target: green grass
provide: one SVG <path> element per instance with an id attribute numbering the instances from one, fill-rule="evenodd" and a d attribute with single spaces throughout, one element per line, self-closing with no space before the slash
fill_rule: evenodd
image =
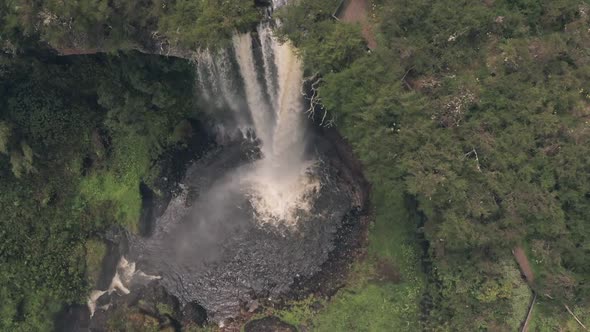
<path id="1" fill-rule="evenodd" d="M 114 148 L 113 159 L 108 168 L 95 171 L 81 180 L 80 192 L 85 201 L 94 204 L 107 201 L 113 203 L 114 208 L 113 215 L 117 223 L 123 226 L 132 232 L 137 232 L 142 203 L 139 188 L 141 181 L 151 178 L 150 167 L 152 156 L 149 140 L 142 136 L 132 134 L 120 137 L 116 140 L 117 144 Z"/>
<path id="2" fill-rule="evenodd" d="M 381 184 L 373 192 L 373 202 L 375 206 L 375 222 L 369 233 L 369 245 L 366 259 L 354 262 L 347 286 L 341 290 L 329 301 L 311 296 L 301 301 L 292 302 L 288 308 L 277 311 L 272 310 L 268 312 L 295 326 L 304 326 L 313 331 L 419 331 L 418 320 L 419 301 L 423 291 L 424 280 L 419 265 L 420 260 L 413 239 L 416 222 L 407 211 L 401 191 L 398 186 Z M 399 271 L 402 280 L 397 283 L 389 281 L 378 281 L 377 263 L 384 260 L 391 262 Z M 319 303 L 324 308 L 315 313 L 312 305 Z M 254 316 L 259 319 L 266 314 Z"/>
<path id="3" fill-rule="evenodd" d="M 512 330 L 518 330 L 528 311 L 529 306 L 533 296 L 531 290 L 526 282 L 522 278 L 518 266 L 514 260 L 505 260 L 502 265 L 502 274 L 509 280 L 511 287 L 510 306 L 511 304 L 511 316 L 506 317 L 506 321 Z"/>
<path id="4" fill-rule="evenodd" d="M 219 331 L 219 327 L 215 324 L 209 324 L 211 325 L 206 325 L 202 327 L 201 327 L 194 325 L 183 326 L 183 331 L 188 332 L 215 332 Z"/>
<path id="5" fill-rule="evenodd" d="M 95 285 L 98 280 L 102 266 L 102 262 L 106 254 L 107 248 L 105 244 L 101 241 L 93 239 L 88 239 L 85 244 L 86 252 L 86 267 L 87 277 L 90 285 Z"/>
<path id="6" fill-rule="evenodd" d="M 537 297 L 537 303 L 535 306 L 529 329 L 529 331 L 534 332 L 556 331 L 573 332 L 583 331 L 582 327 L 574 319 L 566 310 L 562 305 L 562 311 L 556 310 L 556 305 L 549 303 L 551 300 L 541 295 Z M 576 307 L 570 305 L 570 308 L 587 328 L 590 324 L 590 307 Z"/>
<path id="7" fill-rule="evenodd" d="M 91 202 L 98 202 L 109 201 L 113 202 L 115 207 L 114 216 L 117 222 L 133 232 L 137 231 L 141 208 L 141 199 L 139 189 L 139 178 L 135 181 L 124 181 L 109 172 L 105 172 L 91 175 L 85 178 L 81 183 L 81 193 L 85 199 Z"/>
<path id="8" fill-rule="evenodd" d="M 373 201 L 376 208 L 376 218 L 374 228 L 370 230 L 370 240 L 367 260 L 356 263 L 349 287 L 341 290 L 329 305 L 313 319 L 314 331 L 418 331 L 418 309 L 424 281 L 419 268 L 419 257 L 412 240 L 415 223 L 411 218 L 405 206 L 401 190 L 382 186 L 373 191 Z M 375 262 L 387 258 L 398 268 L 401 275 L 401 283 L 371 281 L 375 273 Z"/>
<path id="9" fill-rule="evenodd" d="M 159 302 L 156 304 L 156 308 L 159 314 L 162 315 L 168 315 L 172 316 L 174 313 L 174 311 L 172 307 L 165 303 Z"/>
<path id="10" fill-rule="evenodd" d="M 394 285 L 386 285 L 368 284 L 357 289 L 347 289 L 340 293 L 326 310 L 314 319 L 314 331 L 404 331 L 417 330 L 417 319 L 414 319 L 417 306 L 417 302 L 411 300 L 418 298 L 420 294 L 417 289 L 406 284 Z"/>
<path id="11" fill-rule="evenodd" d="M 319 301 L 321 305 L 325 305 L 325 301 L 318 299 L 317 300 L 314 296 L 310 296 L 300 301 L 295 301 L 291 303 L 289 309 L 281 310 L 275 313 L 275 315 L 285 322 L 296 326 L 304 324 L 313 318 L 314 313 L 311 306 L 315 303 Z"/>

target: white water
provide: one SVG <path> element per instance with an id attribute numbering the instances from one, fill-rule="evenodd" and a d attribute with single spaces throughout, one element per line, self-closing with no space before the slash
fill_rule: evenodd
<path id="1" fill-rule="evenodd" d="M 203 56 L 202 57 L 200 52 L 196 60 L 196 66 L 198 78 L 199 87 L 200 87 L 201 94 L 206 100 L 210 100 L 212 97 L 212 93 L 210 90 L 208 85 L 206 84 L 208 75 L 207 72 L 207 58 Z"/>
<path id="2" fill-rule="evenodd" d="M 218 83 L 217 81 L 219 76 L 216 71 L 214 61 L 212 56 L 209 51 L 200 51 L 197 55 L 197 70 L 199 77 L 199 84 L 203 90 L 203 94 L 206 99 L 218 106 L 221 106 L 220 93 Z M 206 81 L 209 84 L 205 84 Z"/>
<path id="3" fill-rule="evenodd" d="M 231 65 L 231 60 L 227 50 L 221 50 L 218 56 L 218 60 L 216 63 L 217 72 L 219 76 L 219 82 L 224 99 L 226 103 L 233 113 L 238 126 L 240 130 L 244 129 L 247 125 L 248 121 L 248 116 L 241 111 L 242 105 L 241 98 L 238 94 L 237 88 L 232 82 L 233 69 Z"/>
<path id="4" fill-rule="evenodd" d="M 148 275 L 141 271 L 136 269 L 136 264 L 133 262 L 129 262 L 126 258 L 122 256 L 117 265 L 115 274 L 107 290 L 93 290 L 90 294 L 87 303 L 90 313 L 90 317 L 92 318 L 97 308 L 97 301 L 102 295 L 106 293 L 110 294 L 114 292 L 118 292 L 124 294 L 129 294 L 130 292 L 129 288 L 133 283 L 140 282 L 145 284 L 153 280 L 161 279 L 159 276 Z M 108 304 L 99 308 L 103 310 L 107 310 L 109 305 Z"/>
<path id="5" fill-rule="evenodd" d="M 239 175 L 239 180 L 234 183 L 246 189 L 258 221 L 262 225 L 276 226 L 281 228 L 296 229 L 301 214 L 311 211 L 314 196 L 320 189 L 320 180 L 313 174 L 314 160 L 307 159 L 305 155 L 306 139 L 306 129 L 301 89 L 303 82 L 302 66 L 289 43 L 280 44 L 273 36 L 269 25 L 263 23 L 258 29 L 261 59 L 256 59 L 251 34 L 235 35 L 233 39 L 235 58 L 231 57 L 226 50 L 214 55 L 208 51 L 198 52 L 196 59 L 196 69 L 199 80 L 200 94 L 205 100 L 218 108 L 227 107 L 235 118 L 235 122 L 239 129 L 251 127 L 260 141 L 263 157 Z M 116 292 L 127 294 L 132 285 L 138 282 L 145 283 L 161 277 L 147 275 L 136 268 L 135 264 L 122 257 L 118 264 L 116 273 L 107 291 L 93 291 L 87 302 L 92 315 L 97 308 L 96 302 L 102 294 Z M 273 10 L 285 4 L 287 0 L 273 0 Z M 258 75 L 257 61 L 263 65 L 264 75 Z M 237 63 L 239 74 L 234 73 L 232 63 Z M 238 86 L 243 88 L 245 96 L 240 96 Z M 258 79 L 264 77 L 263 83 Z"/>
<path id="6" fill-rule="evenodd" d="M 272 29 L 269 24 L 262 24 L 258 30 L 262 49 L 263 53 L 264 69 L 265 73 L 265 79 L 267 86 L 268 92 L 270 96 L 271 105 L 275 108 L 277 107 L 277 97 L 278 89 L 275 74 L 276 66 L 273 49 L 274 50 L 276 46 L 276 42 L 272 34 Z"/>
<path id="7" fill-rule="evenodd" d="M 304 159 L 305 140 L 304 136 L 306 131 L 303 114 L 303 102 L 301 94 L 301 87 L 303 83 L 303 75 L 301 63 L 294 53 L 289 43 L 279 44 L 270 33 L 270 27 L 262 25 L 259 29 L 268 90 L 276 120 L 265 126 L 264 130 L 272 130 L 271 141 L 263 142 L 263 151 L 271 151 L 258 162 L 253 172 L 246 177 L 250 184 L 252 191 L 251 201 L 257 213 L 258 221 L 264 224 L 281 225 L 292 227 L 296 227 L 298 219 L 298 213 L 310 211 L 312 200 L 308 197 L 319 190 L 319 181 L 310 174 L 309 170 L 314 163 Z M 277 73 L 275 77 L 272 72 L 272 64 L 276 67 Z"/>
<path id="8" fill-rule="evenodd" d="M 262 140 L 262 151 L 265 156 L 272 155 L 272 145 L 268 143 L 272 142 L 273 127 L 274 127 L 272 119 L 270 106 L 264 98 L 262 86 L 258 80 L 256 68 L 253 55 L 252 44 L 252 39 L 250 34 L 236 34 L 233 38 L 234 49 L 236 54 L 236 58 L 240 68 L 240 72 L 242 76 L 246 94 L 246 98 L 253 121 L 254 128 L 257 135 Z"/>
<path id="9" fill-rule="evenodd" d="M 271 26 L 266 22 L 258 27 L 258 39 L 253 39 L 251 34 L 236 34 L 233 38 L 233 47 L 239 75 L 230 75 L 231 61 L 226 51 L 215 56 L 207 55 L 198 56 L 203 63 L 197 63 L 197 69 L 200 79 L 201 92 L 204 97 L 215 95 L 217 100 L 224 100 L 227 108 L 231 109 L 240 127 L 244 128 L 246 119 L 251 119 L 250 126 L 260 141 L 263 158 L 245 173 L 241 175 L 241 186 L 247 187 L 253 205 L 260 223 L 293 226 L 297 224 L 297 215 L 310 209 L 310 196 L 319 190 L 319 181 L 312 176 L 310 170 L 315 161 L 305 159 L 306 128 L 301 90 L 303 82 L 302 66 L 289 43 L 280 44 L 272 34 Z M 238 96 L 230 87 L 242 85 L 245 97 Z M 236 101 L 240 97 L 246 100 L 246 106 Z M 256 53 L 253 46 L 258 48 Z"/>
<path id="10" fill-rule="evenodd" d="M 249 178 L 252 182 L 253 193 L 252 202 L 258 213 L 258 218 L 261 223 L 270 224 L 278 223 L 291 227 L 296 227 L 298 219 L 297 213 L 310 211 L 311 205 L 311 195 L 319 190 L 320 182 L 308 173 L 314 162 L 304 159 L 305 139 L 305 125 L 303 115 L 303 103 L 300 91 L 303 80 L 303 74 L 301 64 L 289 44 L 279 44 L 275 42 L 273 49 L 278 73 L 277 77 L 278 85 L 275 110 L 276 114 L 276 121 L 273 129 L 272 154 L 267 156 L 259 162 L 256 169 Z"/>

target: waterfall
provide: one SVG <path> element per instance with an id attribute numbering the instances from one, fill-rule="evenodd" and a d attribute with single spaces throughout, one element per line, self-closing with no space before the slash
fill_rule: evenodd
<path id="1" fill-rule="evenodd" d="M 283 298 L 295 280 L 305 280 L 321 270 L 335 247 L 356 242 L 343 239 L 338 230 L 353 207 L 355 188 L 351 184 L 349 172 L 329 162 L 316 162 L 328 150 L 319 143 L 313 154 L 306 154 L 307 139 L 312 140 L 306 132 L 305 104 L 301 91 L 303 84 L 302 66 L 290 43 L 280 43 L 272 34 L 271 23 L 263 22 L 253 34 L 235 34 L 231 48 L 217 51 L 203 50 L 194 55 L 199 105 L 219 118 L 220 144 L 190 164 L 163 214 L 155 217 L 153 235 L 146 237 L 128 234 L 128 252 L 120 260 L 109 288 L 93 292 L 87 301 L 91 313 L 109 308 L 100 295 L 131 292 L 158 279 L 160 284 L 183 305 L 196 301 L 207 310 L 208 320 L 223 325 L 224 321 L 239 314 L 244 304 L 251 305 L 260 294 L 270 299 Z M 270 12 L 284 4 L 287 0 L 274 0 Z M 236 130 L 248 135 L 236 138 Z M 259 147 L 261 154 L 251 153 Z"/>
<path id="2" fill-rule="evenodd" d="M 276 42 L 272 35 L 272 30 L 270 24 L 262 24 L 258 30 L 260 39 L 263 57 L 265 75 L 265 79 L 271 103 L 273 107 L 277 108 L 277 97 L 278 89 L 276 79 L 276 74 L 277 70 L 274 56 L 274 50 L 276 46 Z"/>
<path id="3" fill-rule="evenodd" d="M 221 107 L 223 101 L 218 97 L 220 97 L 218 81 L 219 76 L 216 71 L 215 66 L 214 59 L 209 51 L 202 51 L 197 54 L 197 69 L 199 80 L 199 84 L 203 92 L 203 96 L 208 100 L 216 105 L 216 106 Z"/>
<path id="4" fill-rule="evenodd" d="M 208 84 L 209 80 L 208 69 L 208 60 L 204 53 L 198 53 L 196 60 L 196 68 L 199 86 L 202 97 L 206 100 L 210 100 L 212 97 L 212 91 L 210 91 Z"/>
<path id="5" fill-rule="evenodd" d="M 249 121 L 249 116 L 242 111 L 245 104 L 240 90 L 240 86 L 232 77 L 234 74 L 235 69 L 233 68 L 231 60 L 227 50 L 221 50 L 218 56 L 218 60 L 216 64 L 217 71 L 219 75 L 219 79 L 221 90 L 225 103 L 231 110 L 235 118 L 237 126 L 242 131 L 247 128 Z"/>
<path id="6" fill-rule="evenodd" d="M 283 224 L 296 225 L 295 213 L 308 209 L 308 194 L 318 190 L 319 182 L 313 179 L 308 173 L 315 161 L 305 159 L 306 129 L 303 98 L 301 92 L 303 81 L 302 66 L 289 42 L 279 43 L 273 35 L 270 23 L 260 23 L 256 34 L 234 34 L 232 53 L 226 50 L 213 55 L 209 52 L 198 57 L 196 67 L 199 79 L 206 82 L 199 82 L 201 93 L 210 103 L 217 103 L 221 100 L 223 106 L 231 111 L 235 118 L 235 123 L 243 127 L 249 127 L 260 141 L 260 148 L 263 156 L 242 178 L 243 186 L 248 186 L 252 203 L 262 223 L 274 223 L 278 220 Z M 238 69 L 239 73 L 232 73 L 232 68 Z M 243 91 L 238 92 L 237 86 L 243 87 Z"/>
<path id="7" fill-rule="evenodd" d="M 273 153 L 271 149 L 273 123 L 271 115 L 271 109 L 264 97 L 264 93 L 261 84 L 258 80 L 253 54 L 252 45 L 252 38 L 250 34 L 236 34 L 233 38 L 234 49 L 236 54 L 236 58 L 240 68 L 240 72 L 243 78 L 247 101 L 250 113 L 252 117 L 256 135 L 262 140 L 262 152 L 267 156 Z"/>
<path id="8" fill-rule="evenodd" d="M 292 51 L 290 44 L 287 43 L 277 46 L 275 50 L 277 62 L 278 74 L 278 79 L 280 88 L 278 92 L 277 116 L 273 144 L 274 151 L 288 151 L 291 156 L 302 157 L 303 151 L 304 132 L 303 119 L 303 103 L 301 89 L 303 82 L 303 76 L 302 67 L 299 60 Z"/>

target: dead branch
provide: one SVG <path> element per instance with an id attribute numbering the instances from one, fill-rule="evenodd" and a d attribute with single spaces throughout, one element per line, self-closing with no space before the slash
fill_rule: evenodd
<path id="1" fill-rule="evenodd" d="M 410 85 L 406 79 L 407 75 L 415 68 L 412 66 L 407 70 L 401 79 L 401 80 L 406 86 L 409 90 L 413 90 L 412 86 Z"/>
<path id="2" fill-rule="evenodd" d="M 523 332 L 527 332 L 532 316 L 533 309 L 536 302 L 537 295 L 534 291 L 533 293 L 533 298 L 529 306 L 529 308 L 527 311 L 527 315 L 520 331 Z"/>
<path id="3" fill-rule="evenodd" d="M 309 101 L 309 108 L 305 112 L 309 118 L 315 118 L 315 113 L 317 108 L 319 107 L 323 110 L 323 114 L 320 122 L 320 126 L 327 127 L 331 127 L 334 121 L 333 118 L 326 121 L 328 114 L 327 110 L 321 106 L 321 98 L 319 97 L 318 90 L 319 84 L 323 82 L 323 79 L 317 73 L 309 77 L 304 78 L 304 82 L 311 82 L 310 88 L 311 90 L 311 95 L 308 95 L 302 88 L 306 85 L 302 83 L 300 92 L 305 99 Z"/>
<path id="4" fill-rule="evenodd" d="M 570 309 L 565 303 L 564 305 L 566 309 L 573 317 L 581 327 L 585 330 L 587 330 L 586 326 L 581 322 L 578 318 Z"/>
<path id="5" fill-rule="evenodd" d="M 465 154 L 463 158 L 466 158 L 472 155 L 476 156 L 475 157 L 476 165 L 477 170 L 481 173 L 481 170 L 478 156 L 477 152 L 475 148 L 472 149 L 472 150 Z"/>

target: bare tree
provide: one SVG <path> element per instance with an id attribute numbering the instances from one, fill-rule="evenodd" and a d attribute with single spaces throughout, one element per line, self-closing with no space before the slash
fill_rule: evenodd
<path id="1" fill-rule="evenodd" d="M 316 119 L 316 110 L 322 110 L 321 119 L 319 125 L 323 127 L 332 127 L 334 124 L 334 118 L 332 117 L 328 118 L 328 112 L 321 104 L 321 99 L 319 96 L 318 89 L 319 85 L 324 81 L 317 73 L 304 79 L 304 83 L 301 87 L 301 93 L 304 98 L 309 101 L 309 108 L 305 112 L 309 118 Z M 309 86 L 311 91 L 309 94 L 304 91 L 304 86 L 305 88 L 307 82 L 311 82 Z"/>
<path id="2" fill-rule="evenodd" d="M 475 157 L 477 171 L 481 172 L 481 170 L 478 156 L 477 152 L 475 148 L 472 149 L 472 150 L 466 153 L 463 157 L 463 159 L 467 158 L 472 155 L 476 156 Z"/>

